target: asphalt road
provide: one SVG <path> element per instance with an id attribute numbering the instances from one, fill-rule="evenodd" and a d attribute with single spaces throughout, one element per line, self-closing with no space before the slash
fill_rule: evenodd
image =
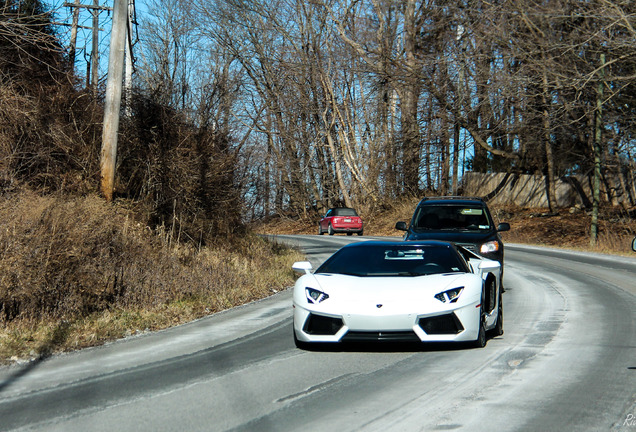
<path id="1" fill-rule="evenodd" d="M 371 345 L 319 351 L 304 351 L 294 348 L 291 324 L 291 291 L 284 291 L 267 299 L 168 330 L 126 339 L 97 348 L 0 369 L 0 430 L 93 431 L 293 431 L 300 430 L 431 431 L 435 430 L 494 431 L 636 431 L 636 259 L 616 258 L 510 245 L 506 251 L 505 335 L 489 340 L 485 349 L 470 349 L 449 345 Z M 327 236 L 279 236 L 279 240 L 301 246 L 315 266 L 345 242 L 370 239 L 366 237 Z"/>

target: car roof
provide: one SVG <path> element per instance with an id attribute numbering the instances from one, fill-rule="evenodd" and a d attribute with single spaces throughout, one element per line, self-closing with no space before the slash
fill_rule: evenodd
<path id="1" fill-rule="evenodd" d="M 473 205 L 477 204 L 479 205 L 486 206 L 486 202 L 482 198 L 478 197 L 468 197 L 446 196 L 439 197 L 425 197 L 419 202 L 418 206 L 433 205 Z"/>

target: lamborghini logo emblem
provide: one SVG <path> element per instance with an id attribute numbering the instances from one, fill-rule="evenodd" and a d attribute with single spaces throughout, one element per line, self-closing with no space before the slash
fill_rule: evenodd
<path id="1" fill-rule="evenodd" d="M 383 306 L 383 304 L 376 304 L 377 309 L 378 308 L 382 308 Z"/>

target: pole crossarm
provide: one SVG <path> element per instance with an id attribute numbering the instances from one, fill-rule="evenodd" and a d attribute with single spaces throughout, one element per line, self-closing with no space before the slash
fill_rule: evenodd
<path id="1" fill-rule="evenodd" d="M 97 10 L 101 10 L 112 11 L 113 9 L 112 7 L 102 6 L 91 5 L 87 5 L 71 3 L 64 3 L 63 6 L 66 7 L 75 7 L 88 9 Z"/>
<path id="2" fill-rule="evenodd" d="M 57 22 L 53 22 L 54 25 L 58 26 L 73 27 L 73 24 Z M 77 25 L 76 28 L 89 30 L 93 30 L 94 28 L 91 26 Z M 97 29 L 100 31 L 104 31 L 104 28 L 101 27 Z"/>

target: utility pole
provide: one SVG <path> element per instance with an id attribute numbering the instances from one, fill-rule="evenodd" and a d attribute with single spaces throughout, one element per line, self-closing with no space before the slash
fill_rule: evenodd
<path id="1" fill-rule="evenodd" d="M 91 55 L 91 86 L 94 96 L 97 95 L 99 75 L 99 11 L 97 10 L 91 10 L 93 17 L 92 24 L 93 22 L 92 50 Z M 93 8 L 99 8 L 99 0 L 93 0 Z"/>
<path id="2" fill-rule="evenodd" d="M 133 19 L 134 9 L 134 4 L 132 0 L 128 0 L 127 27 L 127 36 L 125 66 L 124 95 L 125 93 L 125 117 L 131 117 L 131 108 L 132 84 L 133 61 L 132 52 L 132 27 L 134 23 Z"/>
<path id="3" fill-rule="evenodd" d="M 79 4 L 80 6 L 79 0 L 75 0 L 73 12 L 73 17 L 72 21 L 71 34 L 69 56 L 70 63 L 74 70 L 75 59 L 76 47 L 77 36 L 79 21 Z"/>
<path id="4" fill-rule="evenodd" d="M 86 85 L 93 88 L 94 94 L 97 92 L 98 76 L 99 69 L 98 66 L 99 56 L 98 52 L 99 48 L 99 31 L 103 29 L 99 29 L 99 13 L 105 10 L 109 11 L 113 9 L 109 7 L 99 6 L 99 0 L 93 0 L 93 5 L 88 5 L 80 4 L 80 0 L 75 0 L 74 4 L 66 2 L 62 6 L 73 8 L 73 18 L 71 26 L 71 35 L 69 53 L 69 58 L 72 65 L 74 65 L 77 48 L 76 49 L 77 39 L 77 33 L 79 28 L 91 30 L 93 31 L 91 61 L 87 63 L 87 68 Z M 80 7 L 89 10 L 93 17 L 93 27 L 79 26 L 79 15 Z M 59 25 L 70 25 L 65 23 L 55 23 Z"/>
<path id="5" fill-rule="evenodd" d="M 115 166 L 117 151 L 117 138 L 119 123 L 119 113 L 121 105 L 124 54 L 126 42 L 126 24 L 128 12 L 128 5 L 127 0 L 115 0 L 112 24 L 108 73 L 105 101 L 101 156 L 101 192 L 109 203 L 113 198 L 115 174 Z"/>

